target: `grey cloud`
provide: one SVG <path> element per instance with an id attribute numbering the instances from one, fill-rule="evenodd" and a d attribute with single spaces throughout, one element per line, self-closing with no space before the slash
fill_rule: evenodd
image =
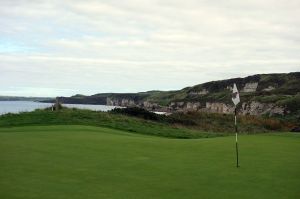
<path id="1" fill-rule="evenodd" d="M 160 1 L 140 0 L 112 1 L 78 0 L 50 1 L 0 0 L 0 11 L 0 72 L 1 76 L 0 83 L 15 86 L 16 94 L 32 92 L 36 86 L 39 94 L 43 88 L 54 96 L 65 90 L 68 95 L 72 92 L 86 92 L 90 94 L 94 92 L 129 92 L 156 89 L 176 89 L 207 81 L 259 73 L 300 71 L 300 37 L 300 20 L 298 16 L 300 12 L 300 1 L 292 0 L 288 2 L 281 0 L 252 1 L 226 0 L 213 0 L 209 1 L 189 0 L 185 1 L 177 0 Z M 14 49 L 20 48 L 21 50 L 14 52 L 6 50 L 1 46 L 1 42 L 14 45 Z M 7 92 L 0 88 L 0 94 Z"/>

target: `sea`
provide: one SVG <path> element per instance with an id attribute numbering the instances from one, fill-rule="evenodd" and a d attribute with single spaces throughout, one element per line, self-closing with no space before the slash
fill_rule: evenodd
<path id="1" fill-rule="evenodd" d="M 0 101 L 0 115 L 6 114 L 8 113 L 12 113 L 29 112 L 33 111 L 37 109 L 43 109 L 49 107 L 50 107 L 54 104 L 50 103 L 45 103 L 30 101 Z M 98 105 L 73 104 L 64 104 L 62 105 L 71 108 L 85 109 L 97 111 L 103 111 L 105 112 L 113 109 L 117 107 L 114 106 Z"/>

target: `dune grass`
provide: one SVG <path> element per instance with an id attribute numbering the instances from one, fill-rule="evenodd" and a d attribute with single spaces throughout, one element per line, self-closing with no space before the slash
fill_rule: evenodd
<path id="1" fill-rule="evenodd" d="M 8 114 L 0 116 L 0 127 L 32 126 L 51 125 L 80 125 L 93 126 L 106 127 L 140 134 L 153 135 L 164 137 L 175 138 L 182 138 L 186 139 L 191 138 L 203 138 L 210 137 L 223 136 L 225 133 L 205 132 L 195 129 L 190 129 L 180 126 L 172 125 L 134 117 L 118 114 L 96 111 L 64 108 L 63 110 L 57 111 L 42 110 L 38 110 L 31 112 L 27 112 L 16 114 Z"/>
<path id="2" fill-rule="evenodd" d="M 201 138 L 222 136 L 232 134 L 232 130 L 234 129 L 234 119 L 233 115 L 195 112 L 179 113 L 175 113 L 169 116 L 158 115 L 139 108 L 117 109 L 110 112 L 105 112 L 68 108 L 64 108 L 58 111 L 44 110 L 38 110 L 31 112 L 27 112 L 16 114 L 8 114 L 0 116 L 0 127 L 32 126 L 49 125 L 81 125 L 105 127 L 117 129 L 135 133 L 159 136 L 173 138 Z M 295 124 L 272 118 L 257 117 L 251 116 L 244 116 L 238 115 L 238 129 L 240 133 L 254 134 L 259 133 L 267 133 L 277 131 L 285 132 L 295 127 Z"/>
<path id="3" fill-rule="evenodd" d="M 131 133 L 124 131 L 100 127 L 76 126 L 32 126 L 29 127 L 0 128 L 0 198 L 7 199 L 19 198 L 26 199 L 80 199 L 84 198 L 95 199 L 103 198 L 108 199 L 164 199 L 223 198 L 236 198 L 251 199 L 255 198 L 272 199 L 293 199 L 300 198 L 300 135 L 284 133 L 278 134 L 250 135 L 240 136 L 240 168 L 235 168 L 234 137 L 230 136 L 204 139 L 172 139 Z"/>

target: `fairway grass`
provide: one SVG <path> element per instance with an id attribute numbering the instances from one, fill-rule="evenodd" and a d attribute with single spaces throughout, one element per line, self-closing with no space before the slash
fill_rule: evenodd
<path id="1" fill-rule="evenodd" d="M 280 134 L 246 135 L 240 136 L 240 168 L 235 168 L 235 138 L 232 136 L 196 139 L 174 139 L 136 134 L 106 128 L 82 126 L 38 126 L 34 127 L 0 128 L 0 199 L 7 199 L 105 199 L 210 199 L 223 198 L 255 199 L 259 198 L 266 199 L 300 199 L 300 135 L 284 133 Z"/>

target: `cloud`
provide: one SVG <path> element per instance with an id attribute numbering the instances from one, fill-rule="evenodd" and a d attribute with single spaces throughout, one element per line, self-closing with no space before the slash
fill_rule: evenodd
<path id="1" fill-rule="evenodd" d="M 170 0 L 163 1 L 143 0 L 106 1 L 86 0 L 45 1 L 25 0 L 0 0 L 0 82 L 3 86 L 0 90 L 0 94 L 7 92 L 2 89 L 6 85 L 12 86 L 11 93 L 27 95 L 37 88 L 37 94 L 48 93 L 55 96 L 64 91 L 68 95 L 79 93 L 90 94 L 101 92 L 132 92 L 156 89 L 176 89 L 212 80 L 263 73 L 299 71 L 300 34 L 300 4 L 298 0 L 292 0 L 287 3 L 282 0 L 270 0 L 262 1 L 254 0 L 244 1 L 232 0 L 228 1 Z"/>

